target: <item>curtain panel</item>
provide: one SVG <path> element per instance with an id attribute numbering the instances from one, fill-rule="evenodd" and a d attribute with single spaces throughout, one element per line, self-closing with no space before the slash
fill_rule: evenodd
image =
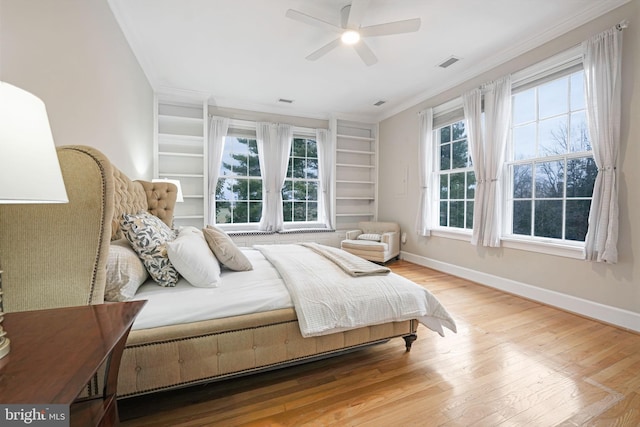
<path id="1" fill-rule="evenodd" d="M 502 228 L 503 209 L 501 180 L 503 175 L 507 144 L 509 136 L 511 119 L 511 77 L 507 76 L 494 82 L 488 84 L 484 87 L 485 127 L 484 143 L 485 171 L 487 186 L 485 190 L 483 204 L 483 226 L 479 237 L 482 237 L 482 245 L 492 247 L 499 247 Z"/>
<path id="2" fill-rule="evenodd" d="M 325 228 L 332 229 L 331 191 L 332 173 L 332 160 L 333 146 L 328 129 L 316 129 L 316 142 L 318 147 L 319 165 L 321 200 L 323 211 Z"/>
<path id="3" fill-rule="evenodd" d="M 429 108 L 419 113 L 419 124 L 418 163 L 419 182 L 420 188 L 419 202 L 415 228 L 418 235 L 423 236 L 430 236 L 431 232 L 431 224 L 435 219 L 432 207 L 432 196 L 434 181 L 433 160 L 434 152 L 433 129 L 433 109 Z"/>
<path id="4" fill-rule="evenodd" d="M 484 223 L 484 215 L 483 204 L 486 185 L 486 177 L 484 163 L 484 147 L 482 123 L 482 94 L 481 89 L 477 88 L 463 94 L 462 98 L 468 144 L 468 148 L 472 161 L 476 181 L 476 185 L 474 197 L 473 222 L 473 227 L 471 243 L 476 246 L 481 239 L 480 233 Z"/>
<path id="5" fill-rule="evenodd" d="M 207 145 L 208 159 L 208 204 L 208 224 L 215 224 L 215 214 L 216 216 L 215 201 L 216 190 L 225 142 L 225 138 L 227 134 L 230 120 L 228 118 L 212 116 L 209 120 L 209 129 Z"/>
<path id="6" fill-rule="evenodd" d="M 258 228 L 263 231 L 279 231 L 283 229 L 283 203 L 281 191 L 285 181 L 293 134 L 292 126 L 285 124 L 274 124 L 261 122 L 256 125 L 257 146 L 263 184 L 263 203 L 261 219 Z"/>
<path id="7" fill-rule="evenodd" d="M 618 234 L 618 219 L 617 168 L 620 139 L 621 89 L 621 70 L 622 26 L 619 25 L 582 42 L 584 71 L 585 76 L 584 83 L 586 102 L 588 131 L 598 171 L 595 181 L 589 217 L 589 223 L 585 241 L 585 259 L 601 262 L 616 263 L 618 258 L 617 246 Z"/>
<path id="8" fill-rule="evenodd" d="M 472 244 L 491 247 L 499 247 L 502 232 L 503 198 L 501 181 L 503 173 L 511 118 L 511 77 L 507 76 L 503 78 L 485 85 L 480 89 L 471 90 L 463 95 L 463 106 L 467 124 L 469 147 L 473 161 L 477 184 L 474 200 L 474 210 Z M 484 101 L 484 128 L 482 128 L 482 101 Z"/>

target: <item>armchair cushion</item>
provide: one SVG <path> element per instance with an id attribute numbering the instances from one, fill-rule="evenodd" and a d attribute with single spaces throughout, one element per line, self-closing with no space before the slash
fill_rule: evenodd
<path id="1" fill-rule="evenodd" d="M 364 234 L 365 233 L 358 235 L 357 238 L 359 240 L 373 241 L 377 242 L 381 241 L 381 235 L 376 233 L 368 233 Z"/>

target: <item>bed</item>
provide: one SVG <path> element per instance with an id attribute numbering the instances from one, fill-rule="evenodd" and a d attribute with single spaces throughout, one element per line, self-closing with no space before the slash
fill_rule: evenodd
<path id="1" fill-rule="evenodd" d="M 455 331 L 455 322 L 430 292 L 378 265 L 352 257 L 339 249 L 316 244 L 258 245 L 251 248 L 237 248 L 221 229 L 171 228 L 176 194 L 172 184 L 128 180 L 100 151 L 80 145 L 57 148 L 70 204 L 51 206 L 0 206 L 0 259 L 2 263 L 5 312 L 99 303 L 110 300 L 143 299 L 149 301 L 134 323 L 122 357 L 118 381 L 119 399 L 233 377 L 323 358 L 403 336 L 408 351 L 420 322 L 441 335 L 445 328 Z M 166 250 L 149 250 L 148 239 L 155 240 L 159 229 L 168 234 L 160 244 Z M 133 268 L 123 260 L 134 252 L 145 268 Z M 89 395 L 100 390 L 97 381 L 90 385 Z M 144 258 L 150 254 L 157 256 L 149 261 Z M 175 272 L 165 270 L 168 263 Z M 147 221 L 155 231 L 150 234 Z"/>

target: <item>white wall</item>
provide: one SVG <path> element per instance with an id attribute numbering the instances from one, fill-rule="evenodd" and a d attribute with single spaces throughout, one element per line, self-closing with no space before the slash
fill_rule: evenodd
<path id="1" fill-rule="evenodd" d="M 153 142 L 153 92 L 149 83 L 126 41 L 108 5 L 106 0 L 0 0 L 0 79 L 29 91 L 40 97 L 46 104 L 56 145 L 80 144 L 95 147 L 107 155 L 116 166 L 133 179 L 152 178 Z"/>
<path id="2" fill-rule="evenodd" d="M 427 264 L 443 267 L 486 283 L 526 294 L 532 298 L 542 295 L 542 300 L 572 309 L 568 300 L 587 308 L 587 314 L 640 330 L 640 261 L 635 259 L 640 253 L 640 168 L 638 164 L 640 154 L 640 0 L 634 0 L 596 20 L 472 80 L 421 103 L 380 123 L 380 191 L 379 218 L 383 220 L 398 220 L 409 238 L 402 250 Z M 614 266 L 505 248 L 497 249 L 478 248 L 467 242 L 438 237 L 420 238 L 414 231 L 419 191 L 417 170 L 418 112 L 457 97 L 467 90 L 523 68 L 578 44 L 589 37 L 613 26 L 626 17 L 631 25 L 624 31 L 623 62 L 623 109 L 621 143 L 621 167 L 619 171 L 620 197 L 619 263 Z M 405 194 L 398 190 L 402 177 L 402 167 L 408 168 L 408 186 Z M 602 304 L 610 316 L 620 316 L 627 320 L 621 321 L 596 314 Z"/>

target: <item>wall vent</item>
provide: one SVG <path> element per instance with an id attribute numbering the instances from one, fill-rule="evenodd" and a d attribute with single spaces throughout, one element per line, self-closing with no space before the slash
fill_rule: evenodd
<path id="1" fill-rule="evenodd" d="M 279 101 L 278 102 L 282 103 L 291 104 L 295 101 L 288 99 L 281 98 L 277 100 Z"/>
<path id="2" fill-rule="evenodd" d="M 383 100 L 380 100 L 373 104 L 375 106 L 380 106 L 384 104 L 385 103 L 387 102 Z"/>
<path id="3" fill-rule="evenodd" d="M 460 60 L 461 58 L 455 56 L 451 56 L 439 64 L 437 65 L 442 68 L 446 68 L 452 65 Z"/>

